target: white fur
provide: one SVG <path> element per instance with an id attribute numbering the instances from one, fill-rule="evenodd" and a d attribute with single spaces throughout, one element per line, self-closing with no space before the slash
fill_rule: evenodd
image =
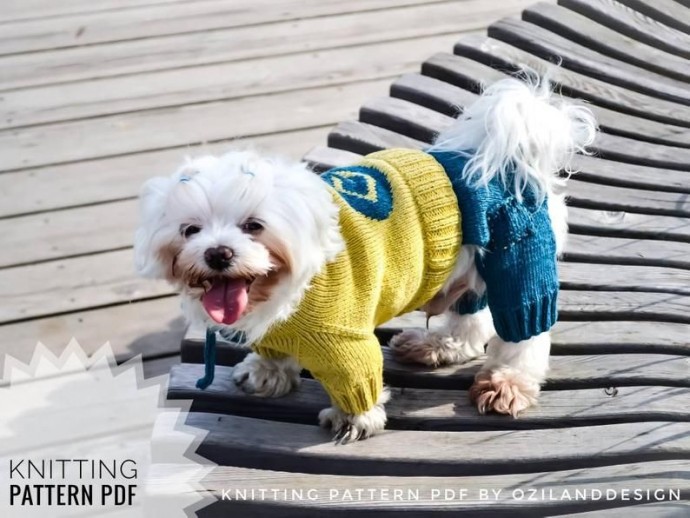
<path id="1" fill-rule="evenodd" d="M 567 233 L 567 210 L 563 188 L 566 180 L 560 176 L 560 170 L 571 172 L 571 162 L 576 153 L 587 153 L 586 148 L 593 143 L 598 127 L 589 108 L 571 104 L 553 94 L 547 81 L 541 81 L 533 74 L 529 74 L 527 83 L 512 79 L 501 80 L 485 90 L 477 102 L 467 108 L 454 124 L 439 135 L 433 149 L 472 155 L 464 172 L 464 180 L 478 188 L 485 186 L 495 177 L 500 177 L 507 189 L 513 189 L 520 199 L 525 189 L 530 188 L 542 200 L 546 197 L 558 256 L 564 251 Z M 478 374 L 471 392 L 482 413 L 493 410 L 514 415 L 534 404 L 547 371 L 551 336 L 546 333 L 518 343 L 508 343 L 495 336 L 495 329 L 488 325 L 485 312 L 457 317 L 455 326 L 447 324 L 441 331 L 407 331 L 393 338 L 391 346 L 400 359 L 431 365 L 466 361 L 478 355 L 480 342 L 489 341 L 487 360 Z M 468 290 L 483 294 L 486 286 L 476 270 L 475 257 L 483 252 L 473 247 L 463 246 L 453 273 L 440 292 L 445 294 L 460 283 L 465 283 Z M 515 171 L 514 185 L 506 185 L 508 170 Z"/>
<path id="2" fill-rule="evenodd" d="M 166 244 L 175 242 L 183 244 L 180 260 L 195 265 L 197 269 L 212 274 L 204 264 L 203 254 L 208 247 L 223 245 L 236 251 L 230 274 L 265 273 L 272 268 L 267 249 L 239 229 L 248 216 L 260 219 L 265 223 L 265 232 L 284 243 L 290 254 L 292 272 L 277 285 L 270 299 L 232 325 L 232 330 L 244 330 L 250 343 L 259 340 L 272 324 L 289 317 L 316 273 L 342 249 L 343 245 L 338 226 L 338 210 L 324 182 L 303 164 L 262 157 L 252 151 L 233 151 L 219 158 L 207 156 L 191 160 L 169 178 L 156 177 L 145 183 L 141 196 L 142 220 L 135 237 L 135 264 L 140 274 L 151 277 L 165 277 L 168 264 L 162 264 L 157 253 Z M 210 321 L 200 302 L 201 290 L 178 284 L 182 292 L 183 308 L 189 321 L 217 325 Z M 180 225 L 197 224 L 203 229 L 186 240 L 180 234 Z"/>
<path id="3" fill-rule="evenodd" d="M 301 369 L 298 363 L 294 359 L 289 357 L 278 359 L 272 359 L 264 358 L 255 353 L 249 353 L 242 362 L 235 366 L 233 372 L 233 379 L 238 386 L 247 393 L 260 397 L 282 397 L 298 387 L 301 381 L 300 375 Z"/>
<path id="4" fill-rule="evenodd" d="M 340 433 L 342 437 L 336 436 L 336 442 L 346 443 L 367 438 L 383 430 L 387 421 L 387 418 L 384 405 L 390 400 L 390 393 L 388 389 L 384 387 L 380 394 L 376 405 L 368 411 L 362 414 L 350 414 L 343 412 L 340 408 L 335 405 L 322 410 L 319 414 L 319 422 L 322 427 L 329 428 Z"/>
<path id="5" fill-rule="evenodd" d="M 587 147 L 593 143 L 596 133 L 596 124 L 592 112 L 586 107 L 569 103 L 553 93 L 548 82 L 528 73 L 526 82 L 511 78 L 497 82 L 485 89 L 480 98 L 460 115 L 457 121 L 440 134 L 433 148 L 439 150 L 471 153 L 473 157 L 469 161 L 464 175 L 468 182 L 477 186 L 487 185 L 494 177 L 499 176 L 506 184 L 508 171 L 515 171 L 513 187 L 518 196 L 529 186 L 541 200 L 554 191 L 555 186 L 564 184 L 558 173 L 562 170 L 570 171 L 572 158 L 578 152 L 585 153 Z"/>

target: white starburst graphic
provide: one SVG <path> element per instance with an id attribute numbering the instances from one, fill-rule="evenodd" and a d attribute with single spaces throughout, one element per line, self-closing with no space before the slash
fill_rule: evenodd
<path id="1" fill-rule="evenodd" d="M 118 366 L 108 343 L 89 357 L 74 339 L 62 354 L 57 356 L 39 344 L 29 365 L 7 356 L 0 391 L 0 515 L 15 518 L 34 517 L 111 516 L 119 518 L 161 516 L 168 518 L 193 516 L 195 511 L 214 500 L 205 498 L 199 481 L 212 470 L 212 464 L 193 453 L 205 434 L 200 430 L 183 425 L 190 402 L 165 401 L 167 376 L 144 380 L 140 356 Z"/>

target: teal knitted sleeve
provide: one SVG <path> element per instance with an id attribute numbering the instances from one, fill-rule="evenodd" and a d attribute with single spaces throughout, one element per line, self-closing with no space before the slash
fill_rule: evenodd
<path id="1" fill-rule="evenodd" d="M 513 197 L 488 215 L 490 238 L 486 251 L 478 260 L 477 267 L 487 286 L 487 298 L 496 330 L 501 339 L 511 342 L 518 342 L 548 331 L 557 321 L 557 308 L 558 282 L 555 239 L 551 225 L 546 201 L 538 206 L 532 206 L 528 203 L 519 203 Z"/>

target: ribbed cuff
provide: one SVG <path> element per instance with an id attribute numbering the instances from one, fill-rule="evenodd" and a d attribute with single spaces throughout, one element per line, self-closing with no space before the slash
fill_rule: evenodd
<path id="1" fill-rule="evenodd" d="M 513 342 L 519 342 L 549 331 L 556 322 L 558 317 L 557 300 L 557 290 L 529 304 L 525 304 L 517 308 L 499 309 L 492 308 L 492 317 L 497 333 L 504 341 Z"/>

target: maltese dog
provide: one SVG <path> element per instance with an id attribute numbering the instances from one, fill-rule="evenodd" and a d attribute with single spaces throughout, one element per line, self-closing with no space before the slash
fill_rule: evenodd
<path id="1" fill-rule="evenodd" d="M 333 169 L 319 176 L 302 163 L 261 156 L 251 151 L 232 151 L 220 157 L 206 156 L 188 161 L 171 177 L 156 177 L 145 183 L 141 197 L 142 223 L 135 236 L 135 261 L 141 275 L 166 279 L 180 290 L 187 320 L 204 324 L 211 334 L 240 335 L 252 351 L 233 371 L 234 380 L 245 392 L 262 397 L 281 397 L 299 385 L 301 368 L 306 368 L 324 386 L 333 404 L 319 413 L 319 423 L 334 430 L 336 442 L 344 443 L 368 437 L 385 428 L 388 393 L 383 384 L 383 358 L 373 328 L 396 316 L 422 307 L 429 315 L 445 315 L 444 325 L 436 331 L 409 329 L 394 337 L 389 346 L 397 360 L 433 366 L 463 363 L 486 353 L 487 357 L 469 392 L 480 413 L 491 411 L 515 416 L 535 403 L 548 368 L 551 329 L 557 318 L 557 256 L 563 248 L 567 230 L 562 171 L 568 171 L 572 157 L 593 142 L 597 127 L 589 109 L 567 103 L 552 93 L 546 81 L 521 81 L 511 78 L 492 85 L 424 151 L 397 149 L 376 152 L 352 166 Z"/>

